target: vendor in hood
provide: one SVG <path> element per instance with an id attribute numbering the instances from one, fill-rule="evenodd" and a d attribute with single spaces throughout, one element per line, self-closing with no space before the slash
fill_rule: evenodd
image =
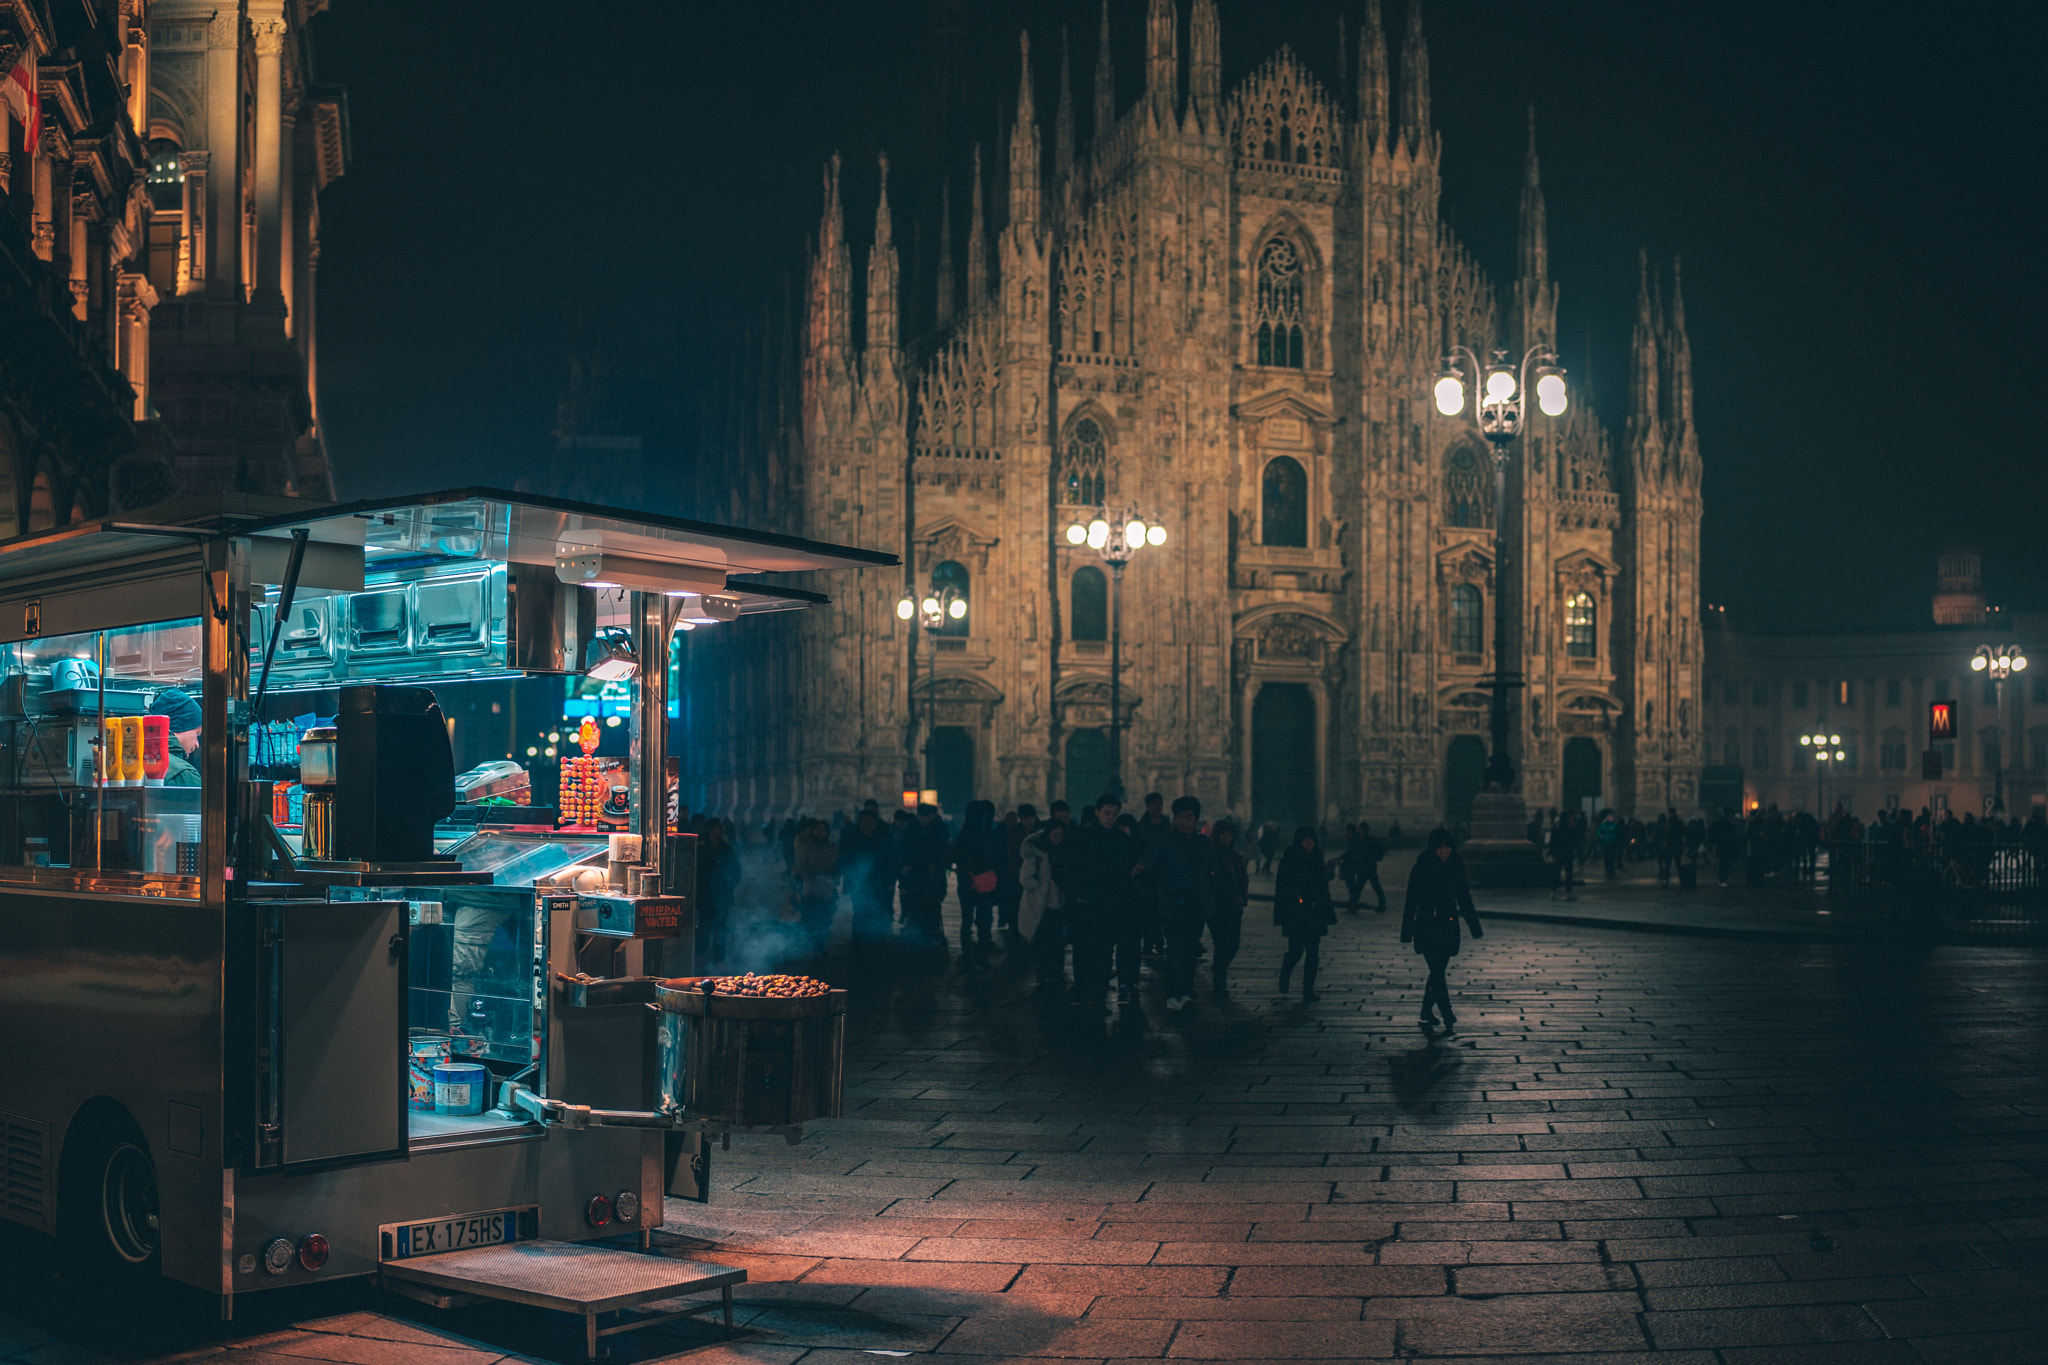
<path id="1" fill-rule="evenodd" d="M 186 692 L 177 688 L 164 688 L 156 693 L 147 707 L 147 714 L 164 716 L 168 719 L 170 735 L 168 765 L 163 784 L 172 787 L 196 787 L 201 785 L 200 773 L 192 760 L 197 755 L 202 722 L 201 708 Z"/>

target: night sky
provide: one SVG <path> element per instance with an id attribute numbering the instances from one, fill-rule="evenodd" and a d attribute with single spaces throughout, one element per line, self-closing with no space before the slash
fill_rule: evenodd
<path id="1" fill-rule="evenodd" d="M 1535 105 L 1566 365 L 1619 435 L 1639 246 L 1664 263 L 1682 254 L 1705 472 L 1705 595 L 1741 627 L 1828 628 L 1925 624 L 1937 546 L 1980 544 L 1992 600 L 2021 610 L 2048 607 L 2048 450 L 2022 418 L 2044 364 L 2040 192 L 2045 119 L 2038 6 L 1429 2 L 1424 9 L 1448 218 L 1502 284 L 1511 273 L 1526 107 Z M 595 334 L 616 337 L 638 398 L 657 408 L 722 347 L 750 345 L 802 272 L 819 207 L 819 163 L 836 148 L 847 156 L 850 234 L 863 245 L 873 219 L 875 149 L 891 151 L 898 244 L 907 248 L 918 194 L 931 30 L 925 3 L 494 5 L 488 11 L 399 0 L 342 0 L 314 22 L 321 79 L 348 86 L 354 163 L 323 197 L 319 353 L 326 434 L 344 497 L 488 482 L 567 492 L 580 475 L 553 462 L 549 436 L 572 345 Z M 1050 126 L 1061 24 L 1072 30 L 1080 128 L 1085 139 L 1098 10 L 1087 0 L 964 0 L 966 106 L 950 130 L 957 193 L 973 138 L 1000 177 L 1020 26 L 1032 29 L 1039 110 Z M 1220 1 L 1227 90 L 1284 41 L 1333 84 L 1340 15 L 1355 34 L 1363 3 Z M 1143 0 L 1112 0 L 1120 105 L 1135 101 L 1142 81 Z M 1403 3 L 1388 0 L 1396 54 Z"/>

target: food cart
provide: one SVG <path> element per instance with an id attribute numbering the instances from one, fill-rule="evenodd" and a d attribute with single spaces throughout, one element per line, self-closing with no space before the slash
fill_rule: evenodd
<path id="1" fill-rule="evenodd" d="M 0 542 L 0 1085 L 0 1216 L 56 1235 L 107 1277 L 158 1274 L 220 1295 L 224 1316 L 240 1294 L 365 1274 L 432 1302 L 479 1294 L 583 1312 L 595 1352 L 599 1312 L 686 1292 L 729 1289 L 744 1273 L 601 1248 L 595 1262 L 579 1246 L 658 1225 L 678 1137 L 721 1126 L 675 1101 L 682 1047 L 653 980 L 691 973 L 691 842 L 666 830 L 671 633 L 685 626 L 746 630 L 749 618 L 827 599 L 738 576 L 888 565 L 894 557 L 775 535 L 489 490 L 340 506 L 227 495 Z M 630 685 L 623 793 L 576 791 L 574 728 L 534 708 L 593 677 Z"/>

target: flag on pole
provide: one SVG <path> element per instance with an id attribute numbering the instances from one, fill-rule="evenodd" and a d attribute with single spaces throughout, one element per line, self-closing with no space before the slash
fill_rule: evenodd
<path id="1" fill-rule="evenodd" d="M 0 93 L 13 116 L 25 129 L 24 145 L 33 156 L 40 137 L 40 97 L 37 89 L 34 57 L 24 54 L 0 82 Z"/>

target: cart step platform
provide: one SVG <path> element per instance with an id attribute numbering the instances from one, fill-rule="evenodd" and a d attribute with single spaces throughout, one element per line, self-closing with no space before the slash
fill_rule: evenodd
<path id="1" fill-rule="evenodd" d="M 732 1286 L 748 1279 L 744 1269 L 686 1261 L 599 1245 L 534 1240 L 385 1262 L 380 1269 L 385 1288 L 443 1306 L 478 1298 L 497 1299 L 579 1315 L 585 1319 L 587 1353 L 594 1359 L 603 1336 L 722 1309 L 726 1327 L 732 1327 Z M 719 1290 L 721 1298 L 680 1310 L 638 1315 L 601 1327 L 598 1316 L 650 1302 Z"/>

